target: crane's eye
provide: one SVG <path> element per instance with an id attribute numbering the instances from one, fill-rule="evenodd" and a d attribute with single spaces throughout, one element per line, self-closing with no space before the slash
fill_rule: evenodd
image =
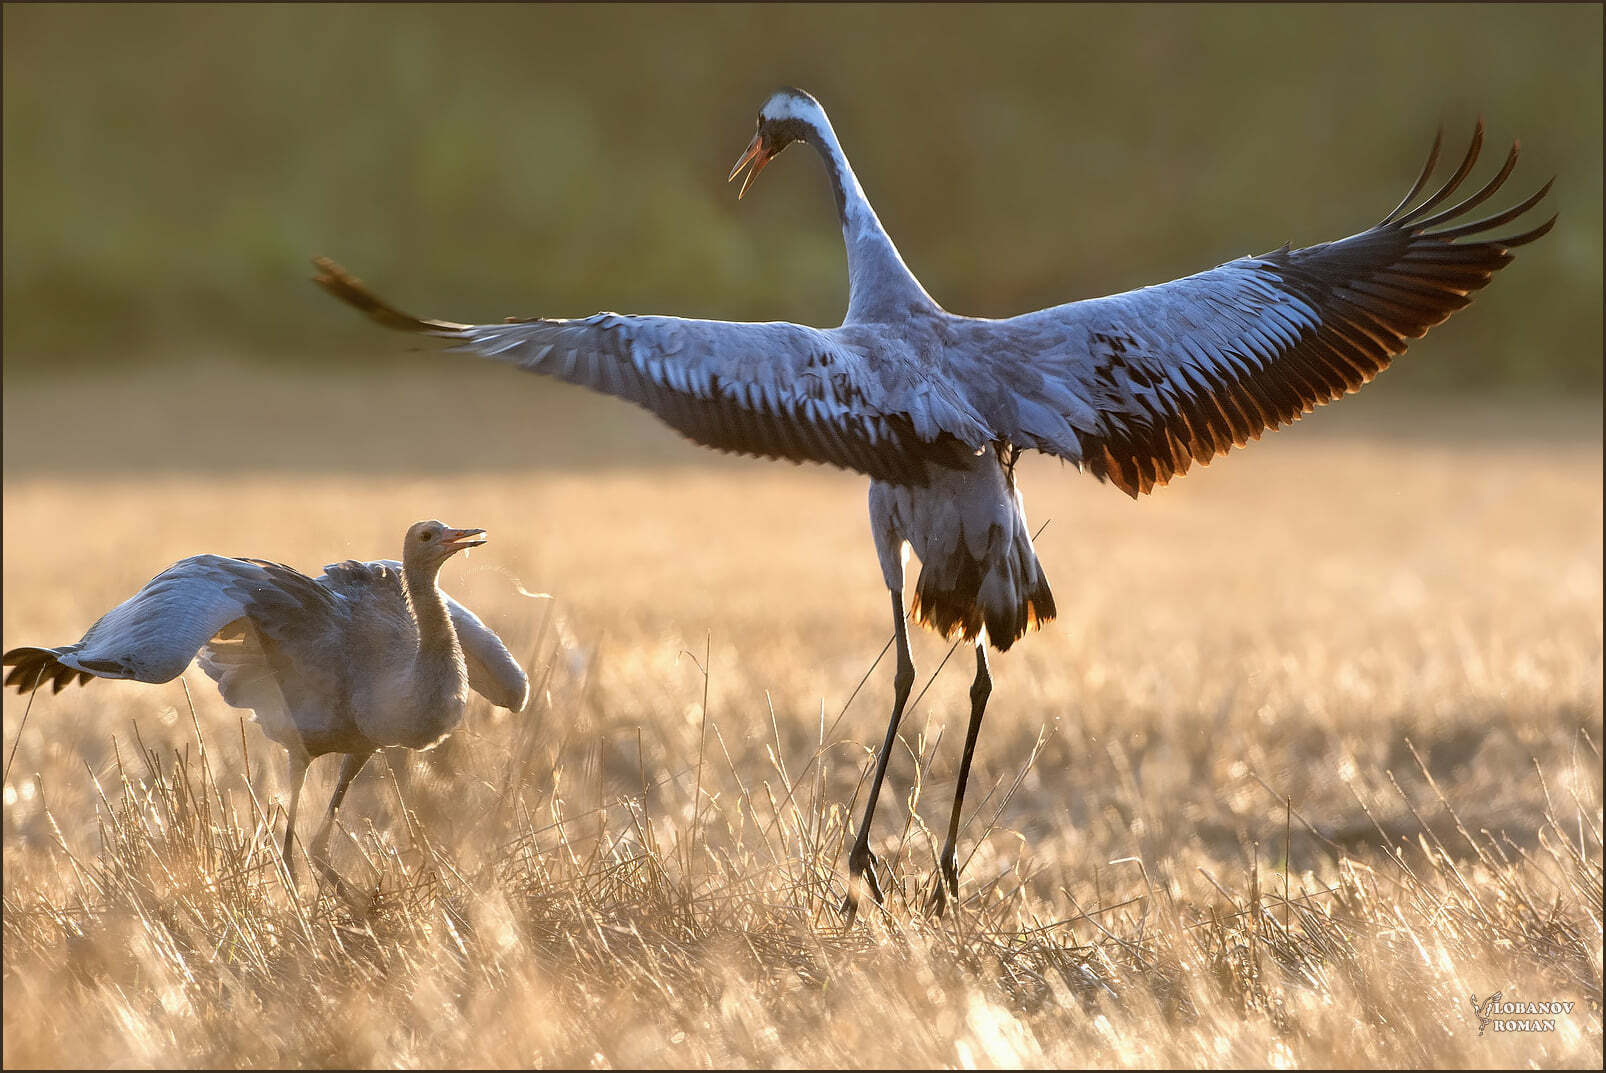
<path id="1" fill-rule="evenodd" d="M 420 539 L 425 542 L 432 540 L 434 535 L 432 532 L 426 531 L 420 535 Z"/>

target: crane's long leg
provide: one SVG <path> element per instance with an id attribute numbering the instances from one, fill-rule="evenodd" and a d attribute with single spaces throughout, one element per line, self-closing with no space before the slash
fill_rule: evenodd
<path id="1" fill-rule="evenodd" d="M 310 759 L 305 753 L 291 750 L 289 754 L 289 774 L 291 794 L 288 810 L 283 848 L 283 859 L 287 868 L 291 884 L 295 885 L 296 869 L 292 848 L 299 803 Z"/>
<path id="2" fill-rule="evenodd" d="M 947 837 L 940 859 L 940 876 L 931 898 L 931 908 L 938 916 L 945 910 L 948 894 L 958 898 L 958 874 L 956 850 L 963 801 L 974 752 L 992 683 L 986 654 L 985 637 L 978 640 L 976 651 L 976 673 L 970 693 L 972 705 L 969 724 L 955 791 Z"/>
<path id="3" fill-rule="evenodd" d="M 876 858 L 869 846 L 870 829 L 879 795 L 904 708 L 914 681 L 915 674 L 904 615 L 901 589 L 891 593 L 894 614 L 897 655 L 894 704 L 886 734 L 876 761 L 876 766 L 862 820 L 849 859 L 849 885 L 843 908 L 850 924 L 856 915 L 860 882 L 866 882 L 877 904 L 884 900 L 875 869 Z"/>
<path id="4" fill-rule="evenodd" d="M 315 860 L 320 861 L 324 859 L 331 834 L 335 815 L 347 792 L 351 783 L 373 753 L 347 753 L 343 760 L 336 787 L 333 793 L 325 819 L 312 844 L 311 855 Z"/>

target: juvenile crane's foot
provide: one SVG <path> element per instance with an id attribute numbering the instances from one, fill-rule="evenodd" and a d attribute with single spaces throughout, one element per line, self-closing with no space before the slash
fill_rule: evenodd
<path id="1" fill-rule="evenodd" d="M 325 858 L 314 858 L 313 863 L 319 883 L 320 891 L 325 888 L 331 890 L 358 919 L 364 919 L 371 915 L 378 903 L 377 891 L 372 894 L 365 893 L 349 882 L 337 872 L 331 863 Z"/>
<path id="2" fill-rule="evenodd" d="M 850 854 L 848 890 L 842 906 L 848 926 L 856 920 L 860 883 L 867 885 L 876 904 L 883 904 L 884 897 L 876 871 L 878 860 L 867 845 L 857 844 Z"/>

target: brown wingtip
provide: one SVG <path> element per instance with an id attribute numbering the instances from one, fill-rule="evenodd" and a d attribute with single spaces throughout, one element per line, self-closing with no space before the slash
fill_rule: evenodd
<path id="1" fill-rule="evenodd" d="M 311 280 L 336 298 L 354 307 L 381 325 L 394 329 L 418 333 L 437 334 L 456 334 L 468 329 L 468 325 L 416 317 L 398 310 L 373 294 L 361 281 L 331 259 L 320 256 L 311 259 L 318 272 Z"/>

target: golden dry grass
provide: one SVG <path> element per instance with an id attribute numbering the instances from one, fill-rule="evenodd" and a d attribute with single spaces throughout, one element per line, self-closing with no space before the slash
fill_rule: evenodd
<path id="1" fill-rule="evenodd" d="M 141 439 L 97 469 L 24 443 L 55 419 L 25 394 L 7 401 L 4 644 L 64 643 L 171 560 L 203 550 L 270 557 L 309 569 L 345 556 L 391 557 L 405 524 L 427 515 L 492 531 L 490 546 L 448 566 L 443 583 L 502 630 L 543 688 L 523 716 L 477 708 L 449 743 L 392 771 L 374 762 L 347 799 L 335 860 L 356 894 L 285 888 L 267 818 L 282 800 L 284 757 L 193 671 L 163 687 L 104 682 L 35 700 L 4 795 L 4 1058 L 6 1065 L 1140 1065 L 1591 1066 L 1601 1061 L 1601 456 L 1597 430 L 1548 436 L 1448 416 L 1431 437 L 1390 437 L 1365 424 L 1280 433 L 1138 504 L 1042 459 L 1022 469 L 1061 620 L 1000 658 L 966 814 L 962 908 L 939 922 L 921 915 L 963 736 L 969 661 L 926 633 L 914 639 L 923 695 L 907 717 L 874 840 L 894 874 L 888 914 L 842 930 L 843 845 L 891 694 L 887 663 L 854 692 L 891 632 L 856 478 L 821 470 L 708 459 L 621 418 L 604 436 L 643 437 L 661 459 L 601 458 L 589 469 L 454 470 L 454 461 L 320 472 L 294 444 L 208 472 L 145 473 Z M 1499 990 L 1507 1000 L 1576 1002 L 1553 1033 L 1480 1035 L 1468 999 Z M 484 398 L 448 439 L 505 445 L 529 436 Z M 25 702 L 6 696 L 5 747 L 16 741 Z M 333 772 L 315 765 L 308 800 L 328 794 Z M 366 424 L 389 427 L 395 395 Z"/>

